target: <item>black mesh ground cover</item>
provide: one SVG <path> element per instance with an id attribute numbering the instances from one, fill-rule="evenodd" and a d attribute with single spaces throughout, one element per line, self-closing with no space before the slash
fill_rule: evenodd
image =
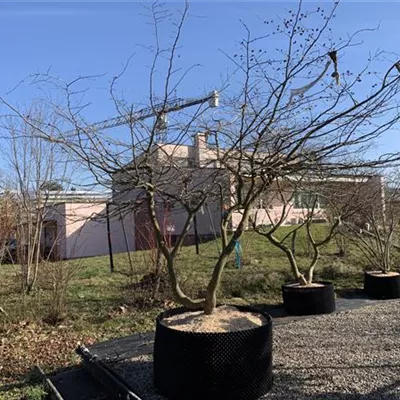
<path id="1" fill-rule="evenodd" d="M 364 277 L 364 290 L 367 295 L 373 298 L 380 299 L 391 299 L 400 298 L 400 275 L 386 276 L 378 276 L 372 275 L 368 272 L 365 272 Z"/>
<path id="2" fill-rule="evenodd" d="M 184 307 L 167 311 L 159 315 L 156 321 L 156 330 L 154 348 L 154 382 L 156 389 L 170 400 L 181 400 L 186 399 L 201 400 L 255 400 L 269 391 L 273 384 L 272 367 L 272 319 L 268 314 L 262 313 L 268 320 L 268 324 L 242 331 L 209 333 L 203 332 L 188 332 L 172 329 L 160 323 L 163 319 L 179 313 L 188 312 Z M 238 306 L 238 310 L 254 312 L 250 307 Z"/>
<path id="3" fill-rule="evenodd" d="M 291 315 L 305 315 L 326 314 L 334 312 L 336 307 L 335 302 L 335 297 L 333 284 L 330 282 L 315 282 L 324 285 L 322 286 L 317 286 L 313 287 L 301 288 L 295 286 L 283 285 L 282 288 L 282 293 L 285 311 Z"/>

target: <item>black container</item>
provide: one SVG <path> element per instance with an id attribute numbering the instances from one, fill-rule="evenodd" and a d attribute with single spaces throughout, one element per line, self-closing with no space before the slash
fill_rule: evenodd
<path id="1" fill-rule="evenodd" d="M 379 276 L 372 274 L 369 272 L 365 272 L 364 277 L 364 292 L 369 296 L 376 299 L 389 299 L 400 298 L 400 275 L 385 276 L 384 274 Z"/>
<path id="2" fill-rule="evenodd" d="M 324 286 L 308 287 L 302 287 L 287 285 L 282 285 L 282 293 L 285 311 L 291 315 L 305 315 L 326 314 L 334 312 L 336 307 L 335 302 L 335 297 L 333 284 L 330 282 L 315 282 L 323 285 Z"/>
<path id="3" fill-rule="evenodd" d="M 255 400 L 269 391 L 273 384 L 272 367 L 272 319 L 267 313 L 260 313 L 269 320 L 265 325 L 241 331 L 225 332 L 190 332 L 175 330 L 160 323 L 163 319 L 177 314 L 190 311 L 184 308 L 178 308 L 161 313 L 157 318 L 154 348 L 154 382 L 156 390 L 171 400 L 229 400 Z M 241 311 L 258 312 L 249 307 L 236 306 Z"/>

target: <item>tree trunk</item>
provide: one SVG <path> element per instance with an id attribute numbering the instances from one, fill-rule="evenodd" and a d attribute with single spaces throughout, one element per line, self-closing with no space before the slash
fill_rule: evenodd
<path id="1" fill-rule="evenodd" d="M 217 304 L 216 291 L 215 289 L 213 292 L 209 292 L 207 295 L 206 300 L 204 307 L 204 313 L 207 315 L 211 315 L 213 312 Z"/>
<path id="2" fill-rule="evenodd" d="M 155 274 L 155 278 L 152 297 L 152 302 L 154 302 L 155 301 L 159 291 L 163 266 L 162 254 L 161 250 L 158 245 L 157 250 Z"/>

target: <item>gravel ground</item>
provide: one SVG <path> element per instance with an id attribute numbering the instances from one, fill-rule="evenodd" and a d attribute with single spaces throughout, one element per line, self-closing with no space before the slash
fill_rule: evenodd
<path id="1" fill-rule="evenodd" d="M 400 300 L 394 300 L 341 313 L 309 318 L 274 327 L 274 385 L 272 390 L 261 399 L 311 399 L 318 400 L 322 399 L 369 400 L 385 399 L 389 400 L 400 399 Z M 145 400 L 164 400 L 165 398 L 155 393 L 152 384 L 152 358 L 147 356 L 136 358 L 117 363 L 115 368 Z"/>

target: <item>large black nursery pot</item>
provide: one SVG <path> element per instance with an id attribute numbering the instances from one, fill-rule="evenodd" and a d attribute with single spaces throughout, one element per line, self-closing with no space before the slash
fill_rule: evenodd
<path id="1" fill-rule="evenodd" d="M 287 313 L 291 315 L 305 315 L 326 314 L 334 312 L 336 308 L 335 299 L 334 287 L 332 282 L 327 282 L 315 282 L 318 286 L 301 287 L 300 285 L 288 284 L 282 286 L 282 292 L 284 308 Z"/>
<path id="2" fill-rule="evenodd" d="M 272 367 L 272 319 L 267 313 L 261 313 L 267 320 L 267 324 L 245 330 L 228 332 L 190 332 L 177 330 L 162 324 L 162 319 L 181 313 L 190 311 L 184 308 L 177 308 L 162 313 L 157 317 L 154 350 L 154 383 L 157 391 L 171 400 L 182 400 L 187 399 L 200 400 L 255 400 L 269 391 L 273 384 Z M 240 311 L 257 312 L 249 307 L 237 306 Z"/>
<path id="3" fill-rule="evenodd" d="M 385 274 L 378 271 L 366 271 L 364 274 L 364 292 L 369 296 L 376 299 L 389 299 L 400 298 L 400 274 Z"/>

